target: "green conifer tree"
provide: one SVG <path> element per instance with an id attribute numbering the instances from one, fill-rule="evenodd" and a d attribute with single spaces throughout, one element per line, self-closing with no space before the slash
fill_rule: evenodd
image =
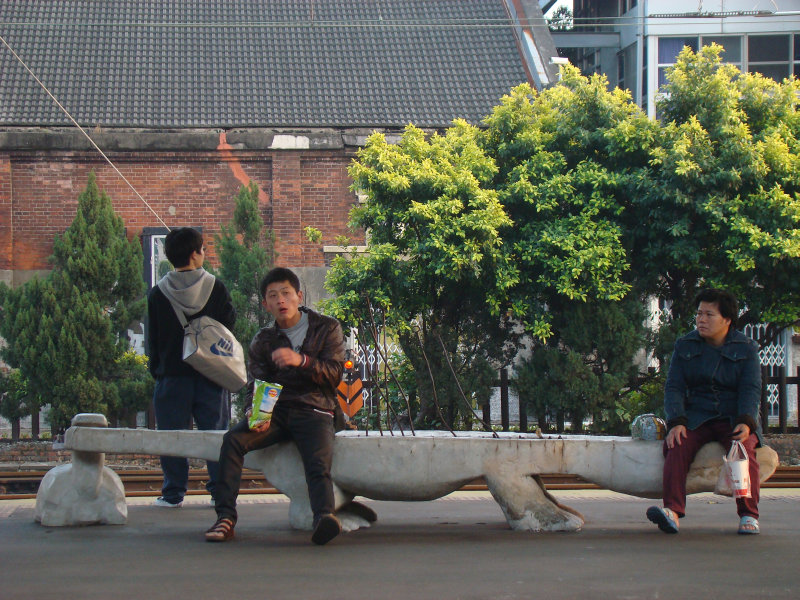
<path id="1" fill-rule="evenodd" d="M 11 437 L 12 441 L 20 440 L 20 422 L 22 418 L 30 415 L 36 407 L 32 405 L 38 401 L 28 392 L 27 382 L 21 375 L 18 369 L 13 369 L 8 372 L 0 371 L 0 415 L 9 421 L 11 425 Z"/>
<path id="2" fill-rule="evenodd" d="M 121 406 L 119 385 L 123 381 L 144 379 L 146 373 L 143 365 L 133 371 L 122 359 L 129 346 L 126 331 L 131 322 L 142 317 L 144 310 L 144 284 L 141 273 L 142 251 L 138 240 L 127 241 L 122 219 L 114 213 L 110 198 L 97 187 L 95 176 L 91 172 L 87 187 L 79 196 L 76 217 L 65 233 L 56 238 L 51 259 L 54 269 L 47 278 L 32 281 L 16 290 L 5 290 L 0 332 L 8 343 L 2 354 L 9 363 L 19 368 L 30 392 L 50 406 L 50 422 L 54 429 L 66 427 L 77 412 L 100 412 L 113 417 L 119 410 L 145 408 L 150 398 L 142 396 L 136 406 Z"/>
<path id="3" fill-rule="evenodd" d="M 233 220 L 221 226 L 221 235 L 214 236 L 220 262 L 220 267 L 216 274 L 224 281 L 230 292 L 238 316 L 232 332 L 246 348 L 259 329 L 269 324 L 272 319 L 268 312 L 262 307 L 259 288 L 261 278 L 274 264 L 275 257 L 274 246 L 274 238 L 271 230 L 266 227 L 258 207 L 259 189 L 256 183 L 252 182 L 240 189 L 236 197 Z M 239 394 L 233 399 L 239 417 L 244 415 L 244 394 Z"/>
<path id="4" fill-rule="evenodd" d="M 271 318 L 261 303 L 259 288 L 261 278 L 274 264 L 275 255 L 272 231 L 266 228 L 258 207 L 259 187 L 252 181 L 248 186 L 241 187 L 236 197 L 233 219 L 230 223 L 221 226 L 222 234 L 215 237 L 220 263 L 218 274 L 230 291 L 233 303 L 237 313 L 237 318 L 233 331 L 238 340 L 247 345 L 259 329 L 269 324 Z"/>

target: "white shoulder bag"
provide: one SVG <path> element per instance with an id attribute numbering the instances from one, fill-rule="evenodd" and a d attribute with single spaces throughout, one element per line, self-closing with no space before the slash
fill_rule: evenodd
<path id="1" fill-rule="evenodd" d="M 183 352 L 183 360 L 201 374 L 231 392 L 238 392 L 247 382 L 247 373 L 242 346 L 228 328 L 212 317 L 203 316 L 187 321 L 185 314 L 175 304 L 171 302 L 176 315 L 184 329 Z"/>

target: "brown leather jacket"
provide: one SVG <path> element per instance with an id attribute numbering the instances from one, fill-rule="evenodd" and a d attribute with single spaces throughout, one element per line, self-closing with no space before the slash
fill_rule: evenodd
<path id="1" fill-rule="evenodd" d="M 310 357 L 306 367 L 294 367 L 279 369 L 271 359 L 272 352 L 279 347 L 291 347 L 290 339 L 275 324 L 261 329 L 254 337 L 249 348 L 248 372 L 249 376 L 247 401 L 251 405 L 254 379 L 284 385 L 278 401 L 279 405 L 288 403 L 304 405 L 332 412 L 337 406 L 336 389 L 342 378 L 345 353 L 342 328 L 336 319 L 322 315 L 304 307 L 300 307 L 308 316 L 308 330 L 300 351 Z"/>

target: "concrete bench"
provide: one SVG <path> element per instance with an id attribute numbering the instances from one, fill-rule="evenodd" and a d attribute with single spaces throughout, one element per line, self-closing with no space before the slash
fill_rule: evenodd
<path id="1" fill-rule="evenodd" d="M 480 432 L 458 432 L 455 437 L 447 432 L 433 431 L 388 435 L 375 432 L 345 431 L 336 435 L 332 470 L 337 510 L 346 531 L 369 526 L 361 511 L 347 509 L 356 495 L 376 500 L 423 501 L 442 497 L 483 476 L 491 493 L 500 506 L 512 530 L 573 531 L 580 529 L 585 521 L 579 513 L 561 503 L 546 490 L 539 475 L 546 473 L 576 474 L 606 489 L 642 497 L 660 498 L 663 461 L 662 442 L 610 436 L 547 436 L 501 433 L 496 437 Z M 118 476 L 104 465 L 104 452 L 183 456 L 216 461 L 224 431 L 163 431 L 107 428 L 104 415 L 77 414 L 65 435 L 63 449 L 73 450 L 73 462 L 48 471 L 37 494 L 36 520 L 48 526 L 126 523 L 127 513 L 123 486 Z M 284 443 L 245 456 L 245 467 L 262 471 L 272 485 L 290 498 L 289 519 L 292 528 L 311 530 L 312 518 L 301 460 L 294 444 Z M 688 494 L 714 490 L 722 463 L 723 447 L 714 442 L 705 446 L 692 464 L 687 484 Z M 772 475 L 779 462 L 775 451 L 766 447 L 757 450 L 762 482 Z"/>

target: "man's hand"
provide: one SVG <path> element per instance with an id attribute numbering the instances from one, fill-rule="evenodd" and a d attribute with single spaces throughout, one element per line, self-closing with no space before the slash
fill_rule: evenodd
<path id="1" fill-rule="evenodd" d="M 683 439 L 686 439 L 687 435 L 687 431 L 685 425 L 677 425 L 670 430 L 667 435 L 666 440 L 667 447 L 671 449 L 676 446 L 680 445 Z"/>
<path id="2" fill-rule="evenodd" d="M 272 421 L 266 421 L 262 423 L 253 428 L 251 428 L 251 431 L 260 432 L 264 432 L 268 430 L 270 426 L 271 422 Z"/>
<path id="3" fill-rule="evenodd" d="M 743 442 L 749 438 L 751 432 L 749 426 L 743 423 L 739 423 L 734 429 L 732 435 L 732 440 L 737 441 Z"/>
<path id="4" fill-rule="evenodd" d="M 300 366 L 303 361 L 302 355 L 289 348 L 279 348 L 272 352 L 271 358 L 278 368 L 286 368 L 294 366 Z"/>
<path id="5" fill-rule="evenodd" d="M 251 431 L 264 432 L 269 428 L 271 421 L 267 421 L 255 427 L 250 429 Z M 250 417 L 252 413 L 252 407 L 246 409 L 245 414 L 245 418 L 249 421 Z"/>
<path id="6" fill-rule="evenodd" d="M 265 422 L 250 428 L 250 431 L 254 431 L 263 432 L 269 429 L 269 425 L 271 421 L 265 421 Z M 249 421 L 250 417 L 253 413 L 253 408 L 252 406 L 245 411 L 244 412 L 244 418 Z"/>

